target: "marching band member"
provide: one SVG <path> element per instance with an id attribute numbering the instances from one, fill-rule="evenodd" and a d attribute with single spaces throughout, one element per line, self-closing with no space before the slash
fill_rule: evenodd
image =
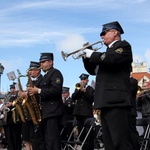
<path id="1" fill-rule="evenodd" d="M 42 150 L 46 149 L 45 147 L 43 131 L 42 130 L 41 125 L 35 126 L 32 120 L 31 113 L 30 115 L 28 108 L 27 110 L 27 119 L 25 123 L 22 123 L 22 137 L 23 141 L 25 141 L 26 150 Z M 30 65 L 28 70 L 29 72 L 30 77 L 31 75 L 33 85 L 37 87 L 39 87 L 42 80 L 43 80 L 43 76 L 42 76 L 39 62 L 31 61 L 30 60 Z M 30 101 L 30 96 L 29 96 L 27 91 L 23 91 L 25 92 L 19 92 L 19 96 L 23 98 L 25 98 Z M 39 95 L 34 95 L 36 96 L 36 100 L 40 108 L 40 99 Z M 30 88 L 30 84 L 28 80 L 27 87 L 29 86 Z M 33 112 L 35 111 L 34 109 Z M 34 107 L 33 105 L 32 107 Z"/>
<path id="2" fill-rule="evenodd" d="M 41 69 L 45 72 L 45 75 L 43 77 L 42 83 L 41 83 L 39 88 L 35 87 L 29 87 L 28 90 L 30 95 L 37 94 L 39 94 L 41 98 L 42 108 L 42 122 L 44 132 L 45 142 L 47 150 L 61 150 L 61 140 L 60 136 L 61 122 L 63 111 L 62 93 L 63 77 L 60 71 L 59 70 L 54 68 L 53 65 L 53 60 L 54 58 L 53 53 L 41 53 L 40 60 Z"/>
<path id="3" fill-rule="evenodd" d="M 62 121 L 61 125 L 62 123 L 62 129 L 68 121 L 74 120 L 73 112 L 74 110 L 74 102 L 70 96 L 70 90 L 69 92 L 70 88 L 68 87 L 64 87 L 63 86 L 62 93 L 63 108 L 64 112 L 62 117 Z M 72 130 L 71 128 L 64 128 L 64 129 L 61 135 L 61 139 L 62 141 L 66 141 L 68 138 Z"/>
<path id="4" fill-rule="evenodd" d="M 101 121 L 103 132 L 103 139 L 105 147 L 105 150 L 131 150 L 133 149 L 131 144 L 130 131 L 129 121 L 131 102 L 130 74 L 130 70 L 132 61 L 132 53 L 131 46 L 126 40 L 121 40 L 121 36 L 124 32 L 119 22 L 115 21 L 103 25 L 102 32 L 99 34 L 107 48 L 106 52 L 98 52 L 88 49 L 83 50 L 85 54 L 85 57 L 83 57 L 83 61 L 85 69 L 92 75 L 96 75 L 96 81 L 94 101 L 94 109 L 101 109 Z"/>
<path id="5" fill-rule="evenodd" d="M 66 122 L 70 120 L 73 120 L 74 119 L 73 114 L 74 107 L 74 103 L 71 97 L 70 96 L 69 88 L 70 89 L 69 87 L 63 87 L 62 93 L 62 97 L 64 109 L 64 112 L 62 120 L 62 125 L 65 125 Z"/>
<path id="6" fill-rule="evenodd" d="M 137 105 L 140 109 L 141 107 L 142 118 L 146 118 L 150 117 L 150 89 L 149 91 L 150 87 L 150 82 L 144 82 L 142 86 L 142 90 L 139 94 L 138 92 L 137 99 Z M 144 127 L 144 132 L 146 131 L 146 127 Z M 144 135 L 144 133 L 142 134 Z"/>
<path id="7" fill-rule="evenodd" d="M 11 109 L 13 108 L 12 103 L 17 97 L 18 96 L 18 92 L 15 86 L 16 86 L 16 84 L 12 84 L 11 86 L 10 84 L 10 90 L 11 94 L 9 99 L 7 103 L 6 104 L 6 108 L 7 106 L 10 110 L 7 115 L 7 120 L 6 125 L 2 126 L 4 127 L 5 136 L 7 141 L 8 146 L 8 150 L 21 150 L 22 148 L 21 143 L 22 145 L 21 132 L 21 124 L 20 122 L 14 123 L 12 117 L 12 113 Z"/>
<path id="8" fill-rule="evenodd" d="M 84 123 L 88 118 L 93 117 L 93 108 L 92 106 L 94 98 L 94 89 L 90 86 L 88 85 L 89 79 L 88 80 L 89 75 L 87 74 L 82 73 L 79 77 L 80 78 L 80 82 L 76 84 L 76 87 L 73 93 L 72 94 L 72 99 L 74 100 L 75 104 L 73 115 L 74 115 L 77 121 L 78 125 L 77 124 L 79 133 L 80 132 L 82 128 Z M 94 148 L 94 135 L 92 132 L 91 134 L 87 140 L 83 147 L 83 150 L 93 150 Z M 83 136 L 81 140 L 84 138 Z"/>

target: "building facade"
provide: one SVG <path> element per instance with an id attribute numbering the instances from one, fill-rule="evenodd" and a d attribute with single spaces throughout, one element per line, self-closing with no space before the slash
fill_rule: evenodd
<path id="1" fill-rule="evenodd" d="M 132 71 L 131 76 L 136 79 L 138 80 L 138 84 L 141 88 L 142 87 L 142 83 L 145 82 L 149 82 L 150 80 L 150 75 L 147 71 L 147 67 L 146 62 L 135 62 L 137 63 L 133 62 L 132 65 Z"/>

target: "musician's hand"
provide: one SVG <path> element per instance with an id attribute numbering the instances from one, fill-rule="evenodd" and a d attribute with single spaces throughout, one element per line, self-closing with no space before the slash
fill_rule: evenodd
<path id="1" fill-rule="evenodd" d="M 6 107 L 8 107 L 12 106 L 12 102 L 7 102 L 6 105 Z"/>
<path id="2" fill-rule="evenodd" d="M 27 96 L 27 92 L 19 92 L 18 95 L 20 98 L 26 98 Z"/>
<path id="3" fill-rule="evenodd" d="M 27 90 L 30 96 L 31 96 L 38 93 L 39 88 L 38 88 L 34 86 L 35 87 L 28 87 Z"/>
<path id="4" fill-rule="evenodd" d="M 80 90 L 85 93 L 86 91 L 87 90 L 83 87 L 82 86 Z"/>
<path id="5" fill-rule="evenodd" d="M 90 49 L 86 49 L 82 51 L 86 54 L 85 55 L 86 58 L 90 58 L 92 54 L 94 51 Z"/>

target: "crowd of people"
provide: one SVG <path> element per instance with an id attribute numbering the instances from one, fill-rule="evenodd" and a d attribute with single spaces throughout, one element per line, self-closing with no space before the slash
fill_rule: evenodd
<path id="1" fill-rule="evenodd" d="M 121 39 L 121 36 L 124 32 L 119 22 L 115 21 L 103 25 L 100 36 L 107 47 L 106 52 L 98 52 L 93 50 L 92 47 L 88 47 L 82 51 L 84 55 L 82 58 L 85 69 L 88 73 L 82 73 L 79 77 L 80 81 L 75 86 L 74 92 L 70 95 L 70 88 L 63 85 L 64 78 L 60 70 L 56 69 L 54 66 L 54 57 L 53 53 L 41 53 L 40 56 L 39 61 L 31 61 L 28 70 L 28 80 L 26 85 L 26 89 L 22 89 L 20 84 L 18 91 L 15 84 L 10 85 L 10 90 L 9 97 L 5 104 L 5 107 L 11 109 L 7 113 L 6 123 L 3 126 L 8 150 L 21 150 L 23 140 L 24 142 L 26 150 L 61 150 L 62 146 L 61 140 L 67 139 L 68 134 L 70 133 L 70 129 L 66 130 L 63 135 L 60 134 L 62 129 L 66 123 L 71 120 L 76 120 L 78 133 L 80 133 L 84 123 L 88 118 L 95 117 L 95 112 L 98 111 L 100 123 L 102 127 L 103 135 L 102 139 L 104 144 L 105 150 L 139 150 L 140 148 L 138 141 L 139 136 L 136 127 L 136 116 L 137 118 L 136 109 L 137 105 L 141 107 L 143 117 L 148 117 L 150 113 L 146 111 L 150 109 L 142 102 L 146 95 L 148 103 L 149 96 L 146 94 L 144 97 L 139 95 L 137 97 L 138 83 L 136 79 L 131 78 L 132 65 L 132 49 L 130 44 L 126 41 Z M 92 130 L 83 147 L 82 150 L 94 150 L 94 130 Z M 89 75 L 93 75 L 96 76 L 95 84 L 95 88 L 89 85 L 88 86 L 89 79 Z M 82 141 L 88 130 L 87 129 L 80 139 Z M 40 74 L 43 70 L 44 75 Z"/>

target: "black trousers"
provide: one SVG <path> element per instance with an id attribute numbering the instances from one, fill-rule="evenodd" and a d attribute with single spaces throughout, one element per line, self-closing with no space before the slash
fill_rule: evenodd
<path id="1" fill-rule="evenodd" d="M 102 108 L 101 111 L 101 120 L 103 132 L 103 139 L 105 147 L 105 150 L 134 150 L 131 143 L 130 128 L 130 108 L 124 107 L 114 107 L 112 108 Z"/>
<path id="2" fill-rule="evenodd" d="M 61 122 L 61 117 L 55 116 L 57 117 L 50 117 L 43 120 L 42 122 L 44 130 L 45 143 L 46 145 L 47 150 L 61 150 L 61 140 L 60 136 Z"/>
<path id="3" fill-rule="evenodd" d="M 18 124 L 13 123 L 11 124 L 5 125 L 4 127 L 4 131 L 5 133 L 8 146 L 8 150 L 21 150 L 22 148 L 21 143 L 22 145 L 21 132 L 21 123 L 16 123 Z"/>
<path id="4" fill-rule="evenodd" d="M 37 126 L 34 125 L 34 130 L 33 135 L 31 135 L 32 150 L 46 150 L 46 148 L 44 136 L 44 130 L 42 129 L 44 129 L 42 125 L 43 124 L 40 124 Z"/>

